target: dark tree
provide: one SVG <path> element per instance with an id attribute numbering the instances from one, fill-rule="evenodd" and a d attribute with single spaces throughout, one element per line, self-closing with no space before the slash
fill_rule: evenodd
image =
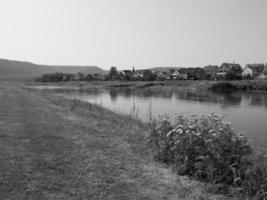
<path id="1" fill-rule="evenodd" d="M 112 66 L 110 69 L 109 75 L 111 76 L 111 77 L 119 75 L 118 74 L 117 67 Z"/>
<path id="2" fill-rule="evenodd" d="M 156 73 L 155 75 L 151 70 L 145 70 L 143 74 L 143 80 L 146 81 L 155 81 L 157 77 Z"/>

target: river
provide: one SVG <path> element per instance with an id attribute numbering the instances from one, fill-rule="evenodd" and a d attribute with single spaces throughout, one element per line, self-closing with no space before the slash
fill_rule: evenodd
<path id="1" fill-rule="evenodd" d="M 130 114 L 143 120 L 144 121 L 148 121 L 151 117 L 156 119 L 163 114 L 167 114 L 172 121 L 174 121 L 176 115 L 180 113 L 185 115 L 190 114 L 195 114 L 199 115 L 215 113 L 224 116 L 226 121 L 233 123 L 236 128 L 241 131 L 247 133 L 253 144 L 257 146 L 266 146 L 267 142 L 267 93 L 263 92 L 243 92 L 221 93 L 188 91 L 168 90 L 161 89 L 157 90 L 143 89 L 137 89 L 133 90 L 129 89 L 119 89 L 114 89 L 86 91 L 75 90 L 66 92 L 58 92 L 62 95 L 72 98 L 81 99 L 88 102 L 100 104 L 109 109 L 124 114 Z"/>

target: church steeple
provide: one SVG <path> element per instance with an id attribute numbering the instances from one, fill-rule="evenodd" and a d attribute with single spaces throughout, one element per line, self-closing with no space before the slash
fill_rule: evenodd
<path id="1" fill-rule="evenodd" d="M 135 73 L 135 69 L 133 65 L 132 72 L 133 73 Z"/>

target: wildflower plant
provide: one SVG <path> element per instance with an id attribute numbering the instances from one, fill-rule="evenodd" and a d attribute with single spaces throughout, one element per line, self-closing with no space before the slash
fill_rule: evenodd
<path id="1" fill-rule="evenodd" d="M 267 171 L 265 167 L 257 161 L 258 165 L 254 164 L 253 152 L 246 135 L 235 130 L 232 124 L 223 121 L 223 117 L 215 114 L 206 116 L 200 116 L 192 115 L 188 116 L 178 115 L 174 124 L 171 124 L 168 119 L 163 118 L 157 122 L 154 122 L 154 127 L 148 136 L 148 142 L 155 159 L 162 162 L 173 165 L 178 174 L 191 176 L 201 180 L 216 183 L 220 183 L 230 185 L 240 189 L 244 193 L 249 193 L 249 195 L 264 195 L 267 188 L 266 182 Z"/>

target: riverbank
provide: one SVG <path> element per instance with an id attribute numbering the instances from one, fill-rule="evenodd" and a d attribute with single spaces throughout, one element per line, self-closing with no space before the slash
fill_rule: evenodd
<path id="1" fill-rule="evenodd" d="M 131 89 L 144 88 L 148 88 L 160 86 L 167 87 L 177 87 L 198 88 L 207 88 L 208 85 L 215 81 L 192 81 L 190 80 L 184 81 L 180 80 L 182 81 L 153 81 L 149 82 L 141 81 L 107 81 L 87 82 L 57 82 L 43 83 L 39 82 L 33 83 L 25 83 L 25 85 L 30 86 L 54 86 L 69 87 L 78 88 L 83 90 L 95 88 L 127 88 Z"/>
<path id="2" fill-rule="evenodd" d="M 213 174 L 208 182 L 215 182 L 220 183 L 219 178 L 224 183 L 221 185 L 219 184 L 214 187 L 204 186 L 204 188 L 208 188 L 214 191 L 221 192 L 229 192 L 234 196 L 245 195 L 241 198 L 250 198 L 249 195 L 256 195 L 261 196 L 265 193 L 259 190 L 260 186 L 258 187 L 255 185 L 260 184 L 265 181 L 265 174 L 263 173 L 265 168 L 261 166 L 265 163 L 265 159 L 263 159 L 259 156 L 257 156 L 257 159 L 251 159 L 250 156 L 249 149 L 247 155 L 238 156 L 243 160 L 241 161 L 232 160 L 234 155 L 236 160 L 237 153 L 244 154 L 247 150 L 242 150 L 250 147 L 245 138 L 244 137 L 244 141 L 239 141 L 240 138 L 243 139 L 243 135 L 240 136 L 232 127 L 225 124 L 216 118 L 208 118 L 204 119 L 203 126 L 208 120 L 210 124 L 206 124 L 210 129 L 203 132 L 204 126 L 199 127 L 201 130 L 201 134 L 205 135 L 210 130 L 214 131 L 213 135 L 217 133 L 215 129 L 217 128 L 220 133 L 222 126 L 226 132 L 223 131 L 220 139 L 218 140 L 212 137 L 214 140 L 214 146 L 217 151 L 221 152 L 217 155 L 223 156 L 226 161 L 221 163 L 222 158 L 217 158 L 216 163 L 215 161 L 203 162 L 199 160 L 195 162 L 193 158 L 190 162 L 197 166 L 202 165 L 211 165 L 215 169 L 219 164 L 220 168 L 219 170 L 221 174 L 217 175 L 217 177 Z M 77 100 L 68 100 L 62 97 L 54 97 L 48 94 L 47 98 L 51 99 L 56 104 L 75 112 L 87 114 L 89 111 L 91 116 L 99 112 L 106 116 L 115 116 L 120 119 L 117 123 L 118 126 L 122 120 L 123 124 L 133 123 L 137 123 L 137 128 L 138 126 L 142 127 L 139 132 L 147 133 L 151 131 L 154 127 L 149 127 L 138 120 L 134 119 L 130 116 L 121 115 L 117 114 L 105 109 L 99 105 L 95 105 Z M 141 135 L 141 140 L 135 142 L 146 148 L 147 152 L 148 157 L 155 153 L 160 151 L 161 153 L 165 151 L 172 157 L 172 156 L 177 154 L 168 150 L 168 147 L 171 147 L 172 142 L 166 146 L 154 148 L 152 154 L 150 152 L 151 150 L 149 145 L 145 141 L 151 140 L 151 136 L 150 138 L 143 137 L 143 139 Z M 194 175 L 185 171 L 182 173 L 189 175 L 208 181 L 206 175 L 211 173 L 209 170 L 205 171 L 205 168 L 201 168 L 200 172 L 197 167 Z M 152 138 L 159 140 L 169 141 L 163 138 L 162 138 L 164 134 L 168 135 L 168 127 L 164 126 L 161 129 L 161 127 L 156 131 L 156 135 L 160 133 L 160 137 L 158 138 L 153 135 Z M 163 162 L 168 164 L 172 163 L 171 166 L 174 165 L 176 172 L 178 164 L 170 160 L 168 160 L 169 156 L 167 156 L 167 161 L 165 156 L 157 160 L 163 161 Z M 186 143 L 186 141 L 181 144 L 189 147 L 188 152 L 192 156 L 190 152 L 193 148 L 198 148 L 197 144 L 193 147 Z M 191 133 L 198 133 L 192 127 L 198 128 L 195 123 L 189 126 L 188 130 L 193 132 Z M 263 176 L 263 180 L 258 177 L 258 172 L 254 174 L 254 170 L 259 171 Z M 219 149 L 218 144 L 215 145 L 216 141 L 222 143 L 222 149 Z M 195 157 L 205 157 L 206 155 L 200 153 L 200 155 L 195 153 Z M 228 143 L 233 139 L 237 139 L 237 142 L 234 144 Z M 239 181 L 242 186 L 242 191 L 239 195 L 238 188 L 241 192 L 241 187 L 238 187 Z M 222 142 L 224 137 L 229 138 L 229 140 Z M 246 171 L 246 166 L 249 171 L 249 175 Z M 190 170 L 196 168 L 189 166 Z M 229 150 L 225 148 L 228 144 Z M 195 120 L 189 120 L 189 122 L 193 122 Z M 215 130 L 212 130 L 212 126 L 214 126 Z M 208 139 L 207 138 L 202 140 L 203 142 Z M 209 150 L 203 150 L 202 153 Z M 181 167 L 178 167 L 179 171 L 181 170 Z M 232 187 L 236 188 L 233 190 L 230 188 Z M 143 153 L 146 152 L 141 148 Z M 226 186 L 223 181 L 227 182 Z M 210 151 L 214 153 L 214 149 Z M 185 163 L 181 163 L 181 165 L 185 165 Z M 237 163 L 241 163 L 240 167 Z M 160 148 L 163 148 L 162 152 Z M 234 170 L 232 174 L 231 170 Z M 226 136 L 227 134 L 231 137 Z M 163 144 L 162 141 L 159 142 Z M 226 151 L 223 153 L 221 151 Z M 231 148 L 234 147 L 234 150 Z M 201 172 L 201 175 L 198 174 Z M 218 126 L 215 124 L 219 124 Z M 210 163 L 214 162 L 214 164 Z"/>
<path id="3" fill-rule="evenodd" d="M 253 91 L 267 91 L 267 81 L 263 80 L 245 80 L 223 81 L 216 81 L 198 80 L 192 81 L 194 80 L 179 80 L 177 81 L 154 81 L 150 82 L 138 81 L 110 81 L 88 82 L 65 82 L 43 83 L 25 83 L 28 87 L 29 85 L 36 86 L 54 86 L 63 87 L 66 89 L 93 90 L 92 89 L 114 89 L 118 88 L 137 89 L 163 90 L 169 90 L 174 89 L 179 90 L 202 91 L 206 91 L 213 88 L 220 84 L 221 90 L 230 91 L 228 90 Z M 231 88 L 227 87 L 222 87 L 222 85 L 226 85 L 231 86 Z"/>
<path id="4" fill-rule="evenodd" d="M 267 81 L 263 80 L 244 80 L 224 81 L 222 80 L 218 81 L 196 80 L 181 80 L 179 81 L 164 81 L 142 82 L 111 82 L 113 81 L 108 82 L 92 83 L 92 85 L 97 85 L 106 88 L 129 88 L 136 89 L 140 88 L 153 89 L 160 89 L 158 88 L 164 89 L 173 88 L 183 90 L 199 90 L 197 91 L 205 90 L 209 90 L 213 85 L 220 84 L 228 84 L 233 86 L 236 90 L 257 91 L 267 91 Z M 84 85 L 80 88 L 86 88 L 86 85 Z"/>
<path id="5" fill-rule="evenodd" d="M 253 80 L 244 80 L 242 81 L 222 81 L 211 84 L 209 87 L 212 91 L 226 92 L 229 91 L 262 91 L 267 91 L 267 81 Z"/>
<path id="6" fill-rule="evenodd" d="M 0 85 L 0 179 L 1 183 L 0 192 L 0 199 L 115 199 L 197 199 L 230 199 L 219 195 L 213 195 L 209 192 L 213 187 L 202 183 L 190 180 L 186 177 L 178 176 L 167 166 L 152 161 L 145 139 L 146 126 L 137 120 L 117 114 L 96 105 L 66 99 L 48 94 L 43 91 L 25 91 L 11 84 Z"/>

